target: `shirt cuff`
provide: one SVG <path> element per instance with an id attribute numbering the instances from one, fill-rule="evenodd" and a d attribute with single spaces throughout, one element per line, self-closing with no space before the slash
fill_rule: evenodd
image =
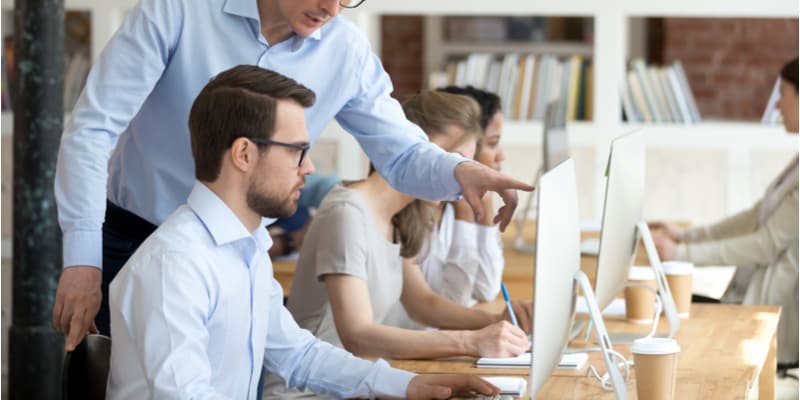
<path id="1" fill-rule="evenodd" d="M 375 361 L 378 368 L 376 376 L 374 391 L 375 397 L 407 398 L 407 389 L 410 382 L 417 374 L 402 370 L 393 368 L 383 359 L 379 359 Z"/>
<path id="2" fill-rule="evenodd" d="M 65 268 L 75 266 L 92 266 L 102 270 L 102 231 L 97 231 L 80 230 L 78 231 L 65 232 L 63 235 L 63 264 Z"/>
<path id="3" fill-rule="evenodd" d="M 476 161 L 467 159 L 455 153 L 446 153 L 441 161 L 441 164 L 439 180 L 446 192 L 451 197 L 444 200 L 455 201 L 460 200 L 462 196 L 461 192 L 461 188 L 455 177 L 455 169 L 461 162 L 474 162 Z"/>

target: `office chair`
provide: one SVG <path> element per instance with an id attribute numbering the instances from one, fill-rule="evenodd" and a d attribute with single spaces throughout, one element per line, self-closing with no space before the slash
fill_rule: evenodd
<path id="1" fill-rule="evenodd" d="M 62 377 L 63 400 L 104 400 L 105 396 L 110 359 L 111 341 L 109 337 L 102 335 L 90 334 L 71 352 L 67 353 L 64 362 Z"/>

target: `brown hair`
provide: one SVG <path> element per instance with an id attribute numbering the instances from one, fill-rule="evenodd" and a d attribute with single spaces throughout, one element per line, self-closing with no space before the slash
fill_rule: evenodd
<path id="1" fill-rule="evenodd" d="M 469 135 L 480 137 L 482 133 L 481 122 L 481 111 L 477 101 L 465 95 L 429 90 L 423 90 L 406 100 L 403 104 L 403 109 L 408 120 L 416 124 L 431 138 L 443 133 L 448 126 L 455 125 L 465 130 L 465 139 Z"/>
<path id="2" fill-rule="evenodd" d="M 797 93 L 798 91 L 798 59 L 797 57 L 792 60 L 786 63 L 782 68 L 780 74 L 781 79 L 791 84 L 794 88 Z"/>
<path id="3" fill-rule="evenodd" d="M 458 142 L 471 137 L 479 138 L 482 132 L 480 124 L 480 109 L 476 101 L 466 96 L 428 90 L 422 90 L 403 103 L 403 108 L 407 118 L 422 128 L 430 138 L 443 134 L 448 126 L 456 125 L 464 130 L 463 136 Z M 416 256 L 421 250 L 423 245 L 429 238 L 429 234 L 433 227 L 434 220 L 430 209 L 419 200 L 415 200 L 393 216 L 391 221 L 394 229 L 394 239 L 401 244 L 401 256 L 407 258 Z"/>
<path id="4" fill-rule="evenodd" d="M 310 107 L 316 101 L 314 92 L 290 78 L 275 72 L 255 66 L 241 65 L 222 72 L 208 82 L 194 101 L 189 116 L 189 124 L 191 147 L 195 163 L 195 176 L 199 181 L 214 182 L 219 175 L 224 154 L 237 138 L 244 137 L 270 138 L 274 132 L 277 106 L 279 100 L 291 100 L 304 107 Z"/>

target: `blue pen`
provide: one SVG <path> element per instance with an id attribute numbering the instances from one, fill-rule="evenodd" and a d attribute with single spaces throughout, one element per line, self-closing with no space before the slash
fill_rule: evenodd
<path id="1" fill-rule="evenodd" d="M 507 290 L 504 284 L 505 283 L 501 283 L 501 289 L 510 317 L 511 320 L 514 326 L 519 327 L 519 324 L 510 301 L 510 298 Z"/>

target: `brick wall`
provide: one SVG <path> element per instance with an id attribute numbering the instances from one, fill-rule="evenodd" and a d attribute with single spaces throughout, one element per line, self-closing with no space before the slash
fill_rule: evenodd
<path id="1" fill-rule="evenodd" d="M 738 120 L 759 120 L 776 76 L 783 63 L 798 54 L 798 19 L 743 19 L 667 18 L 648 25 L 652 33 L 656 33 L 655 40 L 648 40 L 648 57 L 651 61 L 669 63 L 677 59 L 681 60 L 685 68 L 702 114 L 704 118 Z M 422 87 L 424 80 L 422 76 L 423 38 L 423 19 L 419 16 L 383 16 L 382 21 L 382 59 L 395 87 L 394 96 L 401 100 Z"/>
<path id="2" fill-rule="evenodd" d="M 394 86 L 393 96 L 401 101 L 419 90 L 423 85 L 422 68 L 423 46 L 423 18 L 419 16 L 382 16 L 382 25 L 381 44 L 383 65 L 391 78 Z"/>
<path id="3" fill-rule="evenodd" d="M 716 19 L 694 18 L 669 18 L 663 20 L 663 62 L 669 63 L 677 59 L 683 63 L 703 118 L 746 120 L 760 120 L 775 80 L 782 65 L 791 58 L 798 56 L 798 19 Z"/>

